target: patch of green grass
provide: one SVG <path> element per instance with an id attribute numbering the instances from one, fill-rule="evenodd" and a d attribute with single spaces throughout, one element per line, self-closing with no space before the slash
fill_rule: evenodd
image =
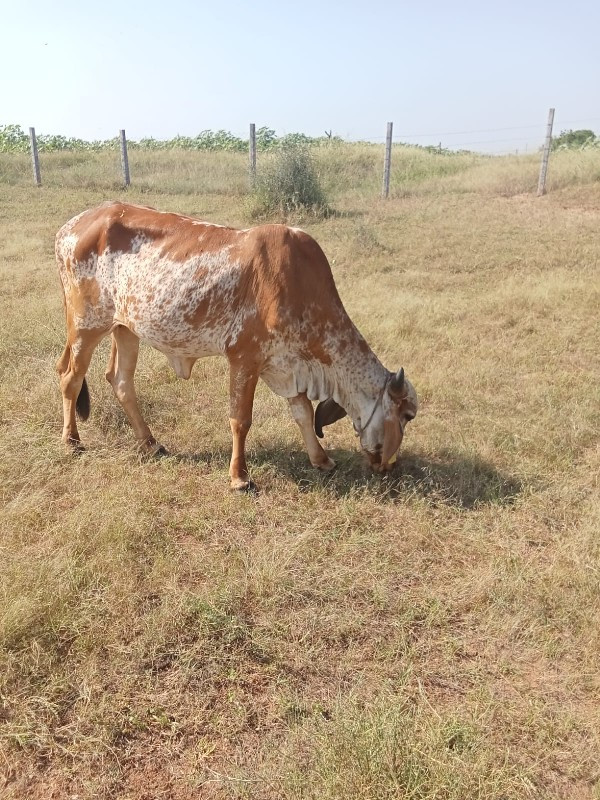
<path id="1" fill-rule="evenodd" d="M 495 763 L 484 743 L 486 727 L 485 711 L 479 721 L 465 720 L 450 712 L 436 713 L 435 709 L 415 702 L 409 697 L 387 692 L 367 704 L 351 698 L 335 700 L 328 709 L 317 708 L 304 711 L 290 737 L 295 746 L 306 754 L 303 764 L 291 764 L 281 758 L 278 764 L 282 776 L 281 797 L 339 798 L 345 797 L 377 799 L 404 797 L 424 800 L 435 797 L 456 798 L 479 798 L 532 797 L 534 790 L 525 770 L 509 766 L 501 755 Z"/>

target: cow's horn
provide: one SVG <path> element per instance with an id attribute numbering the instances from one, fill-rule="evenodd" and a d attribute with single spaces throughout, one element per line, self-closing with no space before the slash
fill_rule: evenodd
<path id="1" fill-rule="evenodd" d="M 404 385 L 404 369 L 403 367 L 398 370 L 395 376 L 391 379 L 390 384 L 390 389 L 395 393 L 399 393 L 403 391 Z"/>

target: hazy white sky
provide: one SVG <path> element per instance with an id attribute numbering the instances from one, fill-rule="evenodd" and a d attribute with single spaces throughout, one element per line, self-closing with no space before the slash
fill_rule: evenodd
<path id="1" fill-rule="evenodd" d="M 586 127 L 600 132 L 600 2 L 596 0 L 505 0 L 501 3 L 386 0 L 305 0 L 301 2 L 201 0 L 104 0 L 95 4 L 81 0 L 0 0 L 0 124 L 16 123 L 43 133 L 57 133 L 89 139 L 113 137 L 123 127 L 130 138 L 194 135 L 204 129 L 225 129 L 245 137 L 250 122 L 274 128 L 278 134 L 299 131 L 316 136 L 328 129 L 345 138 L 385 139 L 386 121 L 394 121 L 394 140 L 500 152 L 537 148 L 543 140 L 549 106 L 556 107 L 555 130 Z"/>

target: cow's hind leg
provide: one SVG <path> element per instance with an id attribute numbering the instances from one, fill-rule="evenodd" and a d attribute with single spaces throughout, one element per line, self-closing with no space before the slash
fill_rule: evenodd
<path id="1" fill-rule="evenodd" d="M 89 413 L 89 398 L 85 376 L 95 348 L 102 338 L 106 335 L 107 331 L 100 329 L 86 329 L 78 331 L 69 339 L 61 357 L 55 365 L 60 376 L 60 383 L 63 400 L 63 427 L 62 440 L 77 450 L 81 451 L 82 447 L 76 421 L 76 413 L 86 420 Z"/>
<path id="2" fill-rule="evenodd" d="M 123 408 L 129 420 L 141 450 L 146 453 L 154 455 L 166 455 L 166 450 L 156 442 L 139 409 L 133 380 L 139 351 L 139 338 L 126 327 L 119 325 L 113 330 L 111 354 L 106 374 L 106 378 L 112 386 L 117 399 Z"/>
<path id="3" fill-rule="evenodd" d="M 314 412 L 312 404 L 304 392 L 288 400 L 292 414 L 301 431 L 308 453 L 311 464 L 318 469 L 325 471 L 332 471 L 335 467 L 335 463 L 327 454 L 320 444 L 316 436 L 314 428 Z"/>
<path id="4" fill-rule="evenodd" d="M 256 487 L 249 479 L 245 455 L 245 441 L 252 422 L 253 399 L 258 379 L 258 370 L 252 365 L 244 363 L 242 359 L 230 359 L 230 420 L 233 442 L 230 466 L 231 489 L 240 493 L 255 491 Z"/>

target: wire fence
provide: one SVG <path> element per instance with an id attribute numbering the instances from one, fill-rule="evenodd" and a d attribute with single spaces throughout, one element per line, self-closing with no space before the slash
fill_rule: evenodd
<path id="1" fill-rule="evenodd" d="M 552 125 L 546 127 L 545 136 L 539 123 L 491 128 L 470 128 L 432 132 L 392 133 L 393 123 L 388 123 L 386 135 L 352 135 L 343 138 L 326 131 L 324 136 L 312 137 L 301 134 L 288 134 L 278 137 L 274 130 L 264 127 L 258 129 L 252 122 L 247 138 L 224 131 L 203 131 L 195 137 L 178 136 L 170 140 L 160 140 L 149 138 L 128 142 L 131 146 L 144 149 L 233 150 L 249 152 L 249 182 L 254 183 L 256 175 L 256 152 L 274 148 L 285 143 L 309 145 L 338 142 L 362 142 L 377 145 L 385 142 L 383 196 L 388 197 L 392 145 L 408 145 L 446 154 L 476 150 L 485 155 L 503 155 L 542 152 L 542 164 L 540 176 L 540 194 L 545 192 L 541 174 L 547 167 L 552 138 Z M 60 150 L 91 150 L 120 149 L 124 185 L 129 187 L 131 180 L 125 131 L 119 130 L 119 137 L 104 141 L 87 142 L 80 139 L 69 139 L 63 136 L 37 136 L 34 128 L 29 128 L 29 137 L 16 125 L 0 126 L 0 152 L 30 152 L 35 184 L 40 187 L 42 181 L 38 149 L 45 151 Z M 575 125 L 591 125 L 600 121 L 600 117 L 588 117 L 584 119 L 564 119 L 559 121 L 562 129 Z M 468 138 L 486 134 L 517 133 L 521 134 L 487 138 Z"/>
<path id="2" fill-rule="evenodd" d="M 426 132 L 402 132 L 394 134 L 393 141 L 398 144 L 404 143 L 425 146 L 437 146 L 448 149 L 465 149 L 476 146 L 505 144 L 510 143 L 512 147 L 502 148 L 492 148 L 492 154 L 501 155 L 515 152 L 515 144 L 521 145 L 521 150 L 533 152 L 542 148 L 546 127 L 538 122 L 524 125 L 507 126 L 492 128 Z M 449 137 L 466 137 L 490 133 L 500 133 L 526 130 L 539 132 L 539 136 L 524 135 L 487 139 L 470 139 L 448 142 Z M 590 117 L 582 119 L 559 119 L 559 124 L 554 127 L 564 129 L 573 125 L 589 126 L 600 121 L 600 117 Z M 350 138 L 355 141 L 365 141 L 384 142 L 387 136 L 380 134 L 375 135 L 354 135 Z"/>

